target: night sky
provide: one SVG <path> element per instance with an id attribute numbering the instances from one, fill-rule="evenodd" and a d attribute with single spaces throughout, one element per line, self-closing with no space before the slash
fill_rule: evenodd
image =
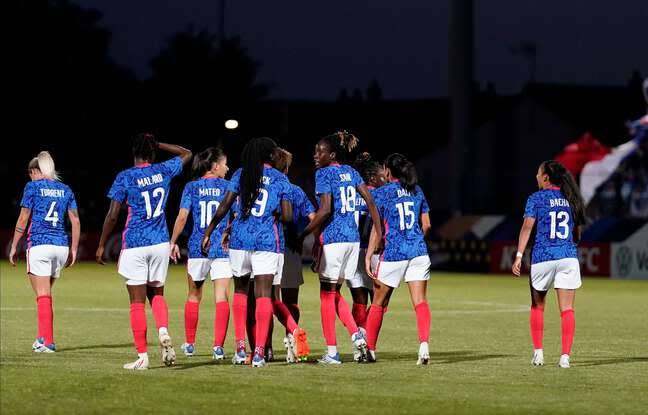
<path id="1" fill-rule="evenodd" d="M 335 99 L 341 87 L 364 89 L 373 77 L 379 81 L 387 98 L 412 98 L 447 95 L 447 64 L 449 0 L 364 0 L 294 1 L 229 0 L 227 6 L 227 34 L 240 36 L 253 57 L 262 63 L 259 79 L 272 84 L 271 98 Z M 475 75 L 479 82 L 493 81 L 500 93 L 517 92 L 529 76 L 528 65 L 522 57 L 512 55 L 508 49 L 524 39 L 537 42 L 537 79 L 542 82 L 593 84 L 625 84 L 634 68 L 648 76 L 648 1 L 598 2 L 583 0 L 519 0 L 475 1 Z M 83 6 L 96 8 L 104 13 L 103 24 L 113 32 L 112 54 L 117 63 L 133 68 L 141 79 L 149 75 L 148 62 L 160 49 L 170 35 L 194 23 L 196 28 L 207 28 L 217 35 L 219 20 L 219 0 L 185 0 L 179 1 L 141 0 L 128 2 L 109 0 L 77 0 Z"/>

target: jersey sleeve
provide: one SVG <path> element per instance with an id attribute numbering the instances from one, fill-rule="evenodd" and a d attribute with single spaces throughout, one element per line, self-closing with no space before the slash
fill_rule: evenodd
<path id="1" fill-rule="evenodd" d="M 184 187 L 181 199 L 180 206 L 181 210 L 183 208 L 188 210 L 190 211 L 191 210 L 192 200 L 192 194 L 193 182 L 189 182 Z"/>
<path id="2" fill-rule="evenodd" d="M 294 196 L 292 190 L 292 186 L 290 182 L 286 176 L 282 175 L 281 177 L 281 181 L 280 196 L 281 200 L 285 200 L 289 201 L 294 207 L 295 203 Z"/>
<path id="3" fill-rule="evenodd" d="M 524 213 L 524 217 L 532 218 L 536 218 L 537 195 L 537 194 L 533 193 L 528 199 L 526 204 Z"/>
<path id="4" fill-rule="evenodd" d="M 315 187 L 315 191 L 317 195 L 325 194 L 327 193 L 331 194 L 332 192 L 330 176 L 325 169 L 318 169 L 316 172 Z"/>
<path id="5" fill-rule="evenodd" d="M 34 203 L 34 196 L 33 187 L 29 181 L 25 186 L 23 193 L 23 196 L 21 201 L 20 206 L 24 208 L 33 209 Z"/>
<path id="6" fill-rule="evenodd" d="M 227 191 L 232 192 L 238 194 L 240 190 L 240 181 L 241 169 L 238 169 L 234 174 L 230 180 L 227 189 Z"/>
<path id="7" fill-rule="evenodd" d="M 109 199 L 122 203 L 126 200 L 127 194 L 127 190 L 126 181 L 124 176 L 121 172 L 116 178 L 111 187 L 107 195 Z"/>
<path id="8" fill-rule="evenodd" d="M 76 200 L 74 193 L 69 188 L 67 189 L 69 196 L 67 206 L 67 210 L 78 210 Z"/>
<path id="9" fill-rule="evenodd" d="M 295 188 L 296 192 L 295 196 L 296 202 L 295 202 L 299 207 L 299 213 L 301 217 L 308 217 L 310 214 L 315 212 L 315 208 L 305 193 L 301 188 Z"/>
<path id="10" fill-rule="evenodd" d="M 179 175 L 182 171 L 183 166 L 181 156 L 177 156 L 162 163 L 161 162 L 161 166 L 164 172 L 172 177 Z"/>

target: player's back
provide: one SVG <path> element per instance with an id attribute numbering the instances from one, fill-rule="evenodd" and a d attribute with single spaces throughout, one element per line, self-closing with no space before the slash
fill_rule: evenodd
<path id="1" fill-rule="evenodd" d="M 356 207 L 357 187 L 364 183 L 358 172 L 350 166 L 346 165 L 332 164 L 333 165 L 318 169 L 316 175 L 316 192 L 321 201 L 321 194 L 330 193 L 332 201 L 331 212 L 331 217 L 323 230 L 322 235 L 324 244 L 347 242 L 359 242 L 359 235 L 355 217 Z"/>
<path id="2" fill-rule="evenodd" d="M 77 209 L 75 198 L 73 193 L 67 185 L 56 180 L 45 179 L 28 182 L 26 186 L 21 206 L 31 209 L 31 223 L 28 232 L 28 243 L 29 247 L 40 245 L 49 245 L 68 246 L 68 236 L 65 229 L 65 216 L 69 209 Z"/>
<path id="3" fill-rule="evenodd" d="M 551 188 L 535 192 L 529 197 L 525 211 L 525 217 L 534 217 L 536 221 L 536 236 L 532 254 L 532 263 L 536 263 L 567 258 L 577 258 L 576 246 L 573 240 L 574 221 L 571 208 L 568 201 L 558 188 Z"/>
<path id="4" fill-rule="evenodd" d="M 397 182 L 392 182 L 374 190 L 373 196 L 385 228 L 385 248 L 383 256 L 384 261 L 398 261 L 407 260 L 427 254 L 427 251 L 419 221 L 421 214 L 430 211 L 421 188 L 418 186 L 411 192 L 404 188 Z"/>
<path id="5" fill-rule="evenodd" d="M 201 252 L 201 242 L 204 232 L 218 208 L 223 200 L 230 182 L 222 178 L 206 176 L 188 183 L 185 187 L 182 198 L 180 207 L 188 209 L 192 212 L 193 224 L 192 233 L 189 240 L 189 257 L 194 258 L 202 257 Z M 212 234 L 211 238 L 212 242 L 208 256 L 211 258 L 227 258 L 228 256 L 222 247 L 221 242 L 222 235 L 227 226 L 229 221 L 225 217 L 219 224 Z"/>
<path id="6" fill-rule="evenodd" d="M 264 165 L 261 185 L 258 196 L 247 215 L 243 210 L 243 206 L 239 203 L 236 217 L 233 224 L 233 228 L 230 240 L 230 248 L 238 250 L 279 252 L 279 232 L 276 215 L 280 212 L 281 200 L 290 200 L 291 185 L 285 175 L 268 165 Z M 240 178 L 242 170 L 238 169 L 232 177 L 228 190 L 240 194 Z"/>
<path id="7" fill-rule="evenodd" d="M 175 157 L 162 163 L 150 164 L 146 163 L 130 168 L 119 173 L 108 194 L 109 198 L 128 205 L 128 216 L 123 235 L 123 249 L 154 245 L 169 241 L 168 229 L 166 224 L 165 209 L 169 193 L 172 178 L 178 175 L 182 170 L 182 161 L 180 157 Z"/>

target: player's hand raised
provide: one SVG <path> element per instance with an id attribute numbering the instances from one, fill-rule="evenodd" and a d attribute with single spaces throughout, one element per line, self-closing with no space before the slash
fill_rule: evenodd
<path id="1" fill-rule="evenodd" d="M 95 256 L 96 262 L 101 265 L 105 265 L 105 263 L 103 259 L 104 249 L 104 247 L 103 246 L 99 246 L 97 249 Z"/>

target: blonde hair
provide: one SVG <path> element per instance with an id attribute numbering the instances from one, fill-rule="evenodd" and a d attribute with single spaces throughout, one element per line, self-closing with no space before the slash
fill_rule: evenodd
<path id="1" fill-rule="evenodd" d="M 279 147 L 276 148 L 274 155 L 274 160 L 273 164 L 276 169 L 283 173 L 284 171 L 289 169 L 292 163 L 293 158 L 291 153 L 284 149 Z"/>
<path id="2" fill-rule="evenodd" d="M 38 169 L 44 177 L 50 179 L 59 181 L 60 177 L 58 173 L 55 169 L 55 165 L 53 159 L 48 151 L 41 151 L 38 155 L 31 160 L 28 166 L 29 169 Z"/>

